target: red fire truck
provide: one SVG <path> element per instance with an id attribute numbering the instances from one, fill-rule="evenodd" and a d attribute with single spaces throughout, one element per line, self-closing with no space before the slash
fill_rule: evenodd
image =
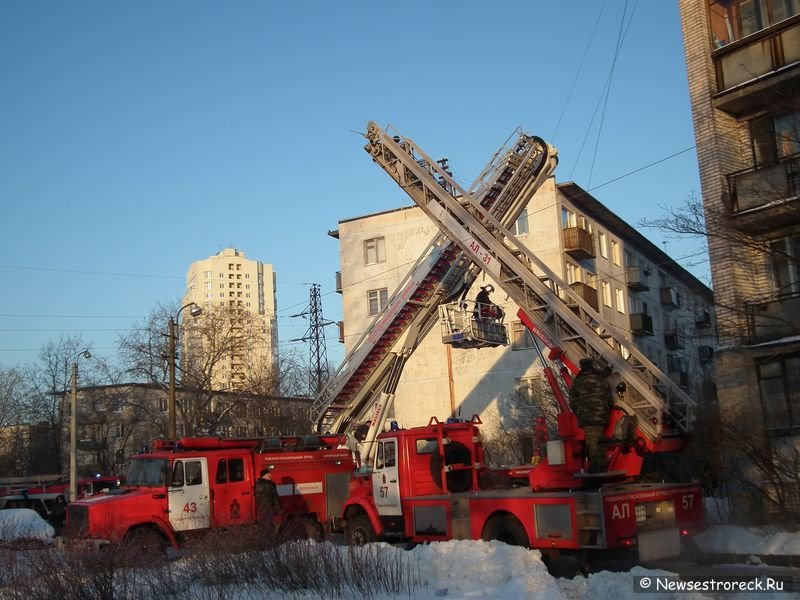
<path id="1" fill-rule="evenodd" d="M 541 549 L 548 559 L 564 554 L 586 554 L 591 551 L 636 548 L 641 561 L 679 554 L 682 536 L 694 535 L 705 528 L 700 484 L 663 484 L 625 483 L 625 472 L 596 475 L 570 474 L 566 465 L 543 462 L 529 470 L 530 486 L 518 488 L 506 472 L 487 470 L 477 416 L 470 422 L 440 423 L 434 418 L 427 426 L 393 430 L 378 435 L 373 471 L 355 477 L 344 513 L 344 521 L 336 523 L 345 530 L 349 543 L 358 545 L 378 540 L 424 542 L 458 539 L 500 540 L 510 544 Z M 560 482 L 546 490 L 541 488 L 540 476 L 546 471 L 552 483 L 552 472 L 559 469 L 575 483 L 569 489 Z M 562 442 L 553 442 L 547 457 L 553 461 L 564 449 Z"/>
<path id="2" fill-rule="evenodd" d="M 360 449 L 370 472 L 355 478 L 342 520 L 335 521 L 353 544 L 380 539 L 423 541 L 450 539 L 498 539 L 551 552 L 590 552 L 636 546 L 642 559 L 678 554 L 681 536 L 702 531 L 704 518 L 700 485 L 637 484 L 646 453 L 679 451 L 692 424 L 695 401 L 643 354 L 628 334 L 616 328 L 512 234 L 511 227 L 534 193 L 556 168 L 556 151 L 541 139 L 521 133 L 497 153 L 468 191 L 460 188 L 442 161 L 431 160 L 412 140 L 369 123 L 365 150 L 441 229 L 372 326 L 355 345 L 341 367 L 317 399 L 315 416 L 319 426 L 344 434 L 356 423 L 370 423 Z M 477 318 L 463 293 L 483 270 L 521 307 L 517 316 L 533 335 L 542 366 L 558 407 L 558 440 L 538 435 L 537 464 L 496 473 L 486 469 L 477 423 L 440 423 L 434 419 L 427 426 L 383 432 L 403 366 L 423 336 L 439 322 L 443 341 L 461 349 L 505 345 L 509 339 L 504 324 Z M 610 374 L 609 383 L 618 395 L 606 432 L 608 471 L 589 476 L 584 437 L 567 400 L 579 358 L 588 357 Z"/>
<path id="3" fill-rule="evenodd" d="M 339 448 L 342 437 L 309 435 L 251 439 L 217 438 L 184 438 L 176 442 L 156 441 L 152 450 L 133 457 L 126 481 L 122 487 L 107 494 L 71 503 L 67 508 L 66 538 L 90 540 L 95 544 L 130 542 L 150 548 L 177 547 L 188 537 L 211 528 L 253 525 L 257 520 L 254 485 L 263 469 L 270 469 L 281 506 L 276 525 L 311 538 L 321 539 L 332 516 L 341 514 L 353 470 L 351 452 Z"/>

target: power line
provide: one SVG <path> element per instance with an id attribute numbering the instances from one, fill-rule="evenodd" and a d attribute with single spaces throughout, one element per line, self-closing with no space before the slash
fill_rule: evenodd
<path id="1" fill-rule="evenodd" d="M 39 271 L 63 273 L 94 275 L 128 277 L 149 278 L 172 279 L 184 279 L 182 277 L 163 275 L 132 273 L 99 271 L 80 270 L 43 267 L 36 267 L 17 265 L 6 265 L 0 264 L 0 268 L 6 269 L 19 270 Z"/>

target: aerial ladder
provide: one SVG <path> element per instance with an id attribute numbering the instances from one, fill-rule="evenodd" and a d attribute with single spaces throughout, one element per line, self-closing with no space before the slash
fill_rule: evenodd
<path id="1" fill-rule="evenodd" d="M 363 424 L 369 425 L 361 444 L 361 456 L 365 463 L 372 457 L 375 437 L 383 430 L 404 365 L 423 338 L 439 321 L 439 305 L 454 300 L 469 288 L 482 270 L 458 244 L 441 233 L 435 236 L 389 300 L 385 308 L 354 345 L 338 369 L 313 401 L 311 411 L 313 424 L 318 432 L 350 433 Z M 506 227 L 512 226 L 542 183 L 553 173 L 557 162 L 555 150 L 541 139 L 517 130 L 494 155 L 467 192 L 494 221 Z M 480 345 L 494 346 L 507 344 L 506 329 L 500 324 L 487 324 L 481 331 Z M 405 156 L 414 156 L 424 164 L 436 163 L 447 178 L 433 179 L 433 185 L 452 191 L 444 161 L 438 164 L 416 148 L 403 149 Z M 384 169 L 404 168 L 398 161 L 395 165 L 383 163 Z M 398 134 L 395 142 L 399 147 L 405 143 Z"/>
<path id="2" fill-rule="evenodd" d="M 590 357 L 603 367 L 609 367 L 617 383 L 619 415 L 635 418 L 639 457 L 648 452 L 671 451 L 679 448 L 692 423 L 695 402 L 685 391 L 657 367 L 626 337 L 625 333 L 607 321 L 509 231 L 512 221 L 500 219 L 484 206 L 484 196 L 463 190 L 446 170 L 426 156 L 413 141 L 395 134 L 390 135 L 373 122 L 368 125 L 366 149 L 372 157 L 459 248 L 476 266 L 490 274 L 520 308 L 518 316 L 533 335 L 549 349 L 549 359 L 555 363 L 564 380 L 554 392 L 560 405 L 559 432 L 574 433 L 574 417 L 566 403 L 564 393 L 577 369 L 570 357 Z M 459 327 L 453 323 L 453 304 L 442 306 L 444 338 L 458 338 Z M 627 475 L 636 475 L 641 463 L 633 462 Z"/>

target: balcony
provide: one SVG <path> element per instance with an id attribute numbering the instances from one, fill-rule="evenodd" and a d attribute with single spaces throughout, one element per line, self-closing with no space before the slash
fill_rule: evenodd
<path id="1" fill-rule="evenodd" d="M 705 345 L 697 346 L 698 353 L 698 357 L 701 364 L 706 364 L 713 361 L 714 349 L 712 346 Z"/>
<path id="2" fill-rule="evenodd" d="M 641 336 L 648 335 L 650 336 L 654 335 L 653 330 L 653 323 L 652 318 L 650 315 L 642 313 L 635 313 L 630 315 L 630 323 L 631 331 L 634 335 Z"/>
<path id="3" fill-rule="evenodd" d="M 757 234 L 776 229 L 776 224 L 785 225 L 792 225 L 800 222 L 800 157 L 794 155 L 777 163 L 734 173 L 728 176 L 728 181 L 731 200 L 731 213 L 733 226 L 746 233 Z"/>
<path id="4" fill-rule="evenodd" d="M 344 321 L 339 321 L 337 322 L 338 334 L 338 341 L 341 343 L 345 343 L 345 338 Z"/>
<path id="5" fill-rule="evenodd" d="M 632 290 L 637 291 L 644 291 L 649 289 L 649 279 L 650 271 L 638 265 L 625 268 L 625 277 L 627 286 Z"/>
<path id="6" fill-rule="evenodd" d="M 582 282 L 576 282 L 569 285 L 574 293 L 587 303 L 595 310 L 599 310 L 598 299 L 598 295 L 597 290 Z M 568 305 L 572 305 L 576 303 L 573 303 L 568 296 L 566 300 Z"/>
<path id="7" fill-rule="evenodd" d="M 668 350 L 677 350 L 685 347 L 683 332 L 679 329 L 675 328 L 670 330 L 665 331 L 664 334 L 665 345 Z"/>
<path id="8" fill-rule="evenodd" d="M 796 79 L 800 65 L 800 14 L 747 37 L 717 49 L 712 55 L 716 67 L 718 92 L 714 97 L 714 107 L 740 119 L 754 114 L 766 106 L 774 105 L 779 98 L 792 98 L 792 80 Z"/>
<path id="9" fill-rule="evenodd" d="M 661 303 L 664 308 L 670 310 L 677 308 L 680 308 L 680 297 L 676 289 L 672 287 L 660 287 L 660 293 Z"/>
<path id="10" fill-rule="evenodd" d="M 343 290 L 342 285 L 342 275 L 341 271 L 337 271 L 335 275 L 335 291 L 340 294 L 341 294 Z"/>
<path id="11" fill-rule="evenodd" d="M 593 235 L 584 229 L 577 227 L 570 227 L 563 230 L 564 246 L 564 251 L 577 260 L 581 260 L 595 257 L 594 240 Z"/>
<path id="12" fill-rule="evenodd" d="M 759 303 L 746 304 L 745 308 L 748 326 L 748 338 L 750 344 L 757 344 L 794 336 L 800 335 L 800 295 L 793 295 L 784 297 L 771 301 Z"/>
<path id="13" fill-rule="evenodd" d="M 703 330 L 710 329 L 712 324 L 712 320 L 711 313 L 707 310 L 701 310 L 695 314 L 695 328 Z"/>

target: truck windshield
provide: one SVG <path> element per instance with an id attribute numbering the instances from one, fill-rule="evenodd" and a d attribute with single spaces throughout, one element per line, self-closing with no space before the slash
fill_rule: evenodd
<path id="1" fill-rule="evenodd" d="M 130 486 L 165 486 L 166 482 L 167 464 L 167 459 L 143 458 L 136 458 L 131 463 L 127 479 L 125 483 Z"/>

